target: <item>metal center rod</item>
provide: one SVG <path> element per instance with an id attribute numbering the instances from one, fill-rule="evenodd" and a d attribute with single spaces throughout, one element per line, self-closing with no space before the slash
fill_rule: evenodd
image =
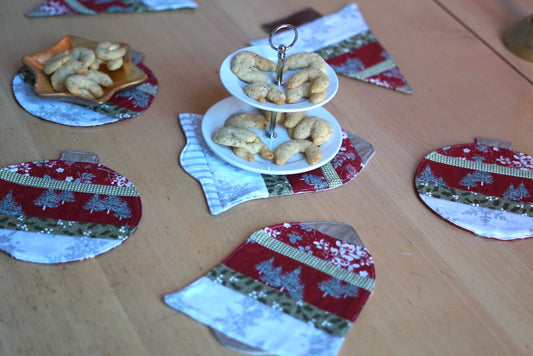
<path id="1" fill-rule="evenodd" d="M 278 57 L 276 75 L 276 85 L 281 87 L 285 84 L 283 80 L 284 69 L 285 63 L 286 54 L 286 50 L 292 47 L 296 42 L 298 37 L 298 33 L 295 27 L 291 25 L 287 24 L 282 24 L 273 29 L 269 37 L 269 42 L 271 47 L 278 52 Z M 273 42 L 273 38 L 275 34 L 284 29 L 291 29 L 294 33 L 294 37 L 292 42 L 288 45 L 282 44 L 276 47 Z M 268 128 L 266 134 L 268 138 L 274 138 L 278 136 L 275 131 L 277 122 L 280 120 L 281 112 L 270 112 L 270 123 Z"/>

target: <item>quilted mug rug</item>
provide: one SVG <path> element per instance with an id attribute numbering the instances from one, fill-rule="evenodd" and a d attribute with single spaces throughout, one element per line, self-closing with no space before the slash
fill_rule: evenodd
<path id="1" fill-rule="evenodd" d="M 524 153 L 513 151 L 512 149 L 489 144 L 472 143 L 445 147 L 428 153 L 417 169 L 415 180 L 416 188 L 420 198 L 426 205 L 440 216 L 455 225 L 482 237 L 504 240 L 524 239 L 533 236 L 533 157 Z"/>
<path id="2" fill-rule="evenodd" d="M 374 149 L 372 145 L 363 139 L 353 134 L 343 131 L 342 145 L 338 153 L 331 161 L 316 169 L 308 172 L 288 175 L 271 175 L 249 172 L 231 165 L 223 161 L 210 150 L 202 136 L 201 127 L 202 115 L 187 113 L 179 114 L 180 123 L 187 138 L 187 142 L 180 155 L 180 163 L 184 170 L 201 183 L 211 214 L 216 215 L 226 211 L 239 204 L 255 199 L 324 191 L 341 187 L 354 180 L 374 156 Z"/>
<path id="3" fill-rule="evenodd" d="M 109 168 L 97 163 L 81 162 L 65 160 L 47 160 L 15 164 L 0 169 L 0 249 L 16 259 L 30 262 L 51 264 L 78 261 L 93 257 L 108 251 L 122 244 L 138 227 L 141 217 L 141 200 L 138 192 L 132 183 L 123 176 Z"/>
<path id="4" fill-rule="evenodd" d="M 298 32 L 298 39 L 293 50 L 300 52 L 314 52 L 320 55 L 332 68 L 337 74 L 407 94 L 412 94 L 413 90 L 392 57 L 373 33 L 367 24 L 357 4 L 349 3 L 337 12 L 323 16 L 312 8 L 308 8 L 280 19 L 260 26 L 269 33 L 278 25 L 285 24 L 290 24 L 296 27 Z M 290 44 L 294 35 L 291 30 L 276 34 L 275 43 Z M 249 42 L 253 45 L 269 45 L 269 38 Z"/>
<path id="5" fill-rule="evenodd" d="M 112 96 L 109 101 L 99 106 L 86 105 L 61 101 L 56 99 L 44 98 L 35 94 L 34 90 L 35 76 L 30 69 L 24 66 L 14 75 L 12 82 L 12 88 L 14 96 L 20 106 L 30 114 L 38 118 L 55 123 L 69 126 L 82 127 L 91 127 L 109 124 L 137 117 L 146 111 L 152 104 L 159 90 L 159 83 L 153 71 L 142 63 L 145 54 L 133 49 L 132 60 L 148 77 L 147 81 L 136 87 L 119 92 Z"/>
<path id="6" fill-rule="evenodd" d="M 164 301 L 170 306 L 213 329 L 217 337 L 225 346 L 242 352 L 309 356 L 315 355 L 328 356 L 337 355 L 348 332 L 359 315 L 373 290 L 375 282 L 375 271 L 372 257 L 353 228 L 349 225 L 331 222 L 293 222 L 269 226 L 256 231 L 228 257 L 204 276 L 179 291 L 166 295 Z"/>

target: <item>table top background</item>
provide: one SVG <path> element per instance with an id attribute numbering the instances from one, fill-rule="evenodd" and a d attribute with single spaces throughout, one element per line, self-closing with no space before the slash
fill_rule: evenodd
<path id="1" fill-rule="evenodd" d="M 256 229 L 287 221 L 336 221 L 353 225 L 374 258 L 377 276 L 375 291 L 348 336 L 339 355 L 372 354 L 396 354 L 527 355 L 533 351 L 533 240 L 506 242 L 478 238 L 441 220 L 420 202 L 413 187 L 414 172 L 425 154 L 444 146 L 472 142 L 477 137 L 493 137 L 510 141 L 516 151 L 532 154 L 533 64 L 510 54 L 501 43 L 502 32 L 533 11 L 532 0 L 357 1 L 361 11 L 372 32 L 394 59 L 415 93 L 408 95 L 339 76 L 339 93 L 326 107 L 345 129 L 372 143 L 377 153 L 365 169 L 350 185 L 327 192 L 249 201 L 217 216 L 210 216 L 200 184 L 181 169 L 177 158 L 186 141 L 176 116 L 184 112 L 203 114 L 211 105 L 229 96 L 218 76 L 219 66 L 227 55 L 266 35 L 259 26 L 310 6 L 327 15 L 347 5 L 347 1 L 318 1 L 274 0 L 266 2 L 198 0 L 198 9 L 150 13 L 40 18 L 27 18 L 23 15 L 39 2 L 24 0 L 0 7 L 0 133 L 0 165 L 56 158 L 65 150 L 97 152 L 103 164 L 130 178 L 142 195 L 143 217 L 138 231 L 119 248 L 88 261 L 52 266 L 21 262 L 0 253 L 0 355 L 238 355 L 220 345 L 207 328 L 163 304 L 163 295 L 178 290 L 207 272 L 241 244 Z M 156 73 L 160 90 L 150 109 L 137 118 L 95 128 L 66 127 L 35 118 L 20 108 L 12 96 L 11 81 L 23 56 L 50 47 L 66 34 L 125 42 L 147 54 L 144 63 Z"/>

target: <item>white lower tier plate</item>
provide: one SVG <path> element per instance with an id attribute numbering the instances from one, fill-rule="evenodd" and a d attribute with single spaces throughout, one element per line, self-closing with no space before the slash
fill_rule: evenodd
<path id="1" fill-rule="evenodd" d="M 270 160 L 265 159 L 256 154 L 253 162 L 247 161 L 235 155 L 230 147 L 220 145 L 213 142 L 212 135 L 218 128 L 222 127 L 229 116 L 240 113 L 260 113 L 259 109 L 251 106 L 233 97 L 229 97 L 220 101 L 212 106 L 205 114 L 202 121 L 202 134 L 205 141 L 209 148 L 220 158 L 226 162 L 241 169 L 253 172 L 274 175 L 284 175 L 301 173 L 315 169 L 329 162 L 338 152 L 342 143 L 342 133 L 341 128 L 336 119 L 325 109 L 321 107 L 313 109 L 309 111 L 309 116 L 316 116 L 327 121 L 332 125 L 334 134 L 332 138 L 320 147 L 323 155 L 321 161 L 315 165 L 310 165 L 303 154 L 296 154 L 285 165 L 277 165 Z M 286 128 L 279 124 L 276 129 L 277 138 L 268 138 L 266 134 L 266 130 L 254 130 L 258 135 L 269 147 L 273 151 L 278 145 L 291 139 L 288 134 Z"/>

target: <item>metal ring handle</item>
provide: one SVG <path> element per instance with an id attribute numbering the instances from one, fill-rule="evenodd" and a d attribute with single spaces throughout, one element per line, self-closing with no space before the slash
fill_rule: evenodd
<path id="1" fill-rule="evenodd" d="M 284 29 L 292 29 L 294 33 L 294 38 L 292 42 L 288 45 L 285 45 L 285 49 L 288 49 L 292 47 L 296 42 L 298 38 L 298 32 L 295 26 L 288 24 L 282 24 L 273 29 L 270 34 L 269 39 L 269 43 L 271 47 L 275 50 L 279 51 L 281 46 L 277 47 L 274 45 L 273 40 L 274 35 L 278 33 L 280 31 Z"/>

